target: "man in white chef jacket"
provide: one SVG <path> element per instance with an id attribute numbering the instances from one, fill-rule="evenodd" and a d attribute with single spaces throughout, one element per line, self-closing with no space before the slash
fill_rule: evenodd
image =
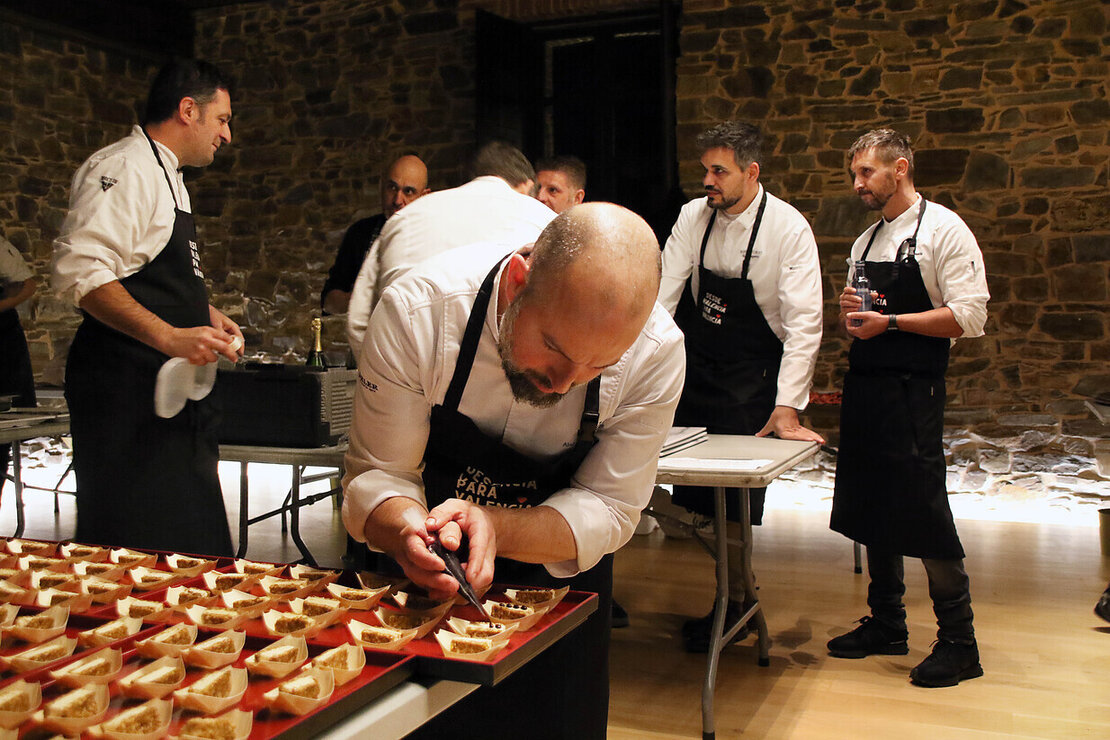
<path id="1" fill-rule="evenodd" d="M 235 323 L 208 302 L 195 226 L 181 167 L 207 167 L 220 147 L 231 142 L 231 105 L 227 81 L 214 66 L 198 60 L 177 60 L 163 67 L 152 84 L 143 121 L 127 137 L 93 154 L 74 175 L 68 216 L 55 243 L 52 287 L 80 308 L 84 317 L 68 353 L 65 393 L 70 412 L 77 486 L 77 540 L 96 544 L 141 547 L 230 556 L 232 549 L 217 471 L 216 412 L 211 398 L 187 402 L 182 412 L 167 420 L 154 414 L 154 381 L 164 361 L 178 356 L 197 366 L 212 363 L 220 356 L 237 360 L 243 337 Z"/>
<path id="2" fill-rule="evenodd" d="M 687 377 L 676 417 L 676 425 L 707 427 L 710 433 L 772 435 L 787 439 L 825 441 L 799 422 L 798 413 L 806 407 L 822 333 L 822 294 L 817 247 L 809 223 L 794 207 L 767 192 L 759 180 L 763 134 L 751 125 L 729 120 L 702 133 L 696 140 L 704 173 L 705 195 L 684 205 L 663 251 L 663 275 L 659 300 L 673 315 L 686 336 Z M 689 652 L 706 652 L 713 613 L 688 621 L 683 628 L 684 645 Z M 712 504 L 704 489 L 678 486 L 673 501 L 704 515 L 712 515 Z M 761 524 L 765 488 L 750 490 L 752 523 Z M 741 600 L 729 600 L 726 628 L 738 620 L 743 611 Z M 736 488 L 728 494 L 729 521 L 739 522 Z M 734 572 L 729 580 L 737 594 L 743 580 Z"/>

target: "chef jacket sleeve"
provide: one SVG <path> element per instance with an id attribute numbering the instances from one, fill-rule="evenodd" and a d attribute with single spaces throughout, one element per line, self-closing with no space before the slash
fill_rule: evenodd
<path id="1" fill-rule="evenodd" d="M 982 254 L 975 238 L 969 227 L 961 219 L 953 219 L 940 226 L 935 235 L 934 260 L 937 273 L 937 280 L 943 304 L 951 309 L 957 322 L 963 330 L 962 338 L 983 336 L 987 315 L 987 304 L 989 295 Z"/>
<path id="2" fill-rule="evenodd" d="M 150 233 L 152 222 L 169 220 L 168 225 L 171 232 L 174 214 L 158 213 L 154 187 L 165 183 L 153 183 L 147 174 L 123 155 L 84 165 L 75 176 L 72 185 L 69 211 L 64 222 L 60 236 L 55 240 L 52 270 L 52 287 L 59 296 L 78 305 L 84 296 L 102 285 L 126 276 L 135 250 L 146 234 Z"/>
<path id="3" fill-rule="evenodd" d="M 348 452 L 345 457 L 344 498 L 342 516 L 347 530 L 356 541 L 365 542 L 365 522 L 372 511 L 388 498 L 403 496 L 426 505 L 421 474 L 422 461 L 428 437 L 431 406 L 422 389 L 431 385 L 419 375 L 427 364 L 419 361 L 420 354 L 434 343 L 436 332 L 426 319 L 432 312 L 410 310 L 389 291 L 374 311 L 382 313 L 370 323 L 361 350 Z"/>
<path id="4" fill-rule="evenodd" d="M 700 242 L 695 226 L 698 219 L 694 216 L 700 211 L 684 206 L 665 245 L 662 256 L 662 275 L 658 300 L 663 307 L 673 315 L 690 276 L 694 270 L 699 256 Z"/>
<path id="5" fill-rule="evenodd" d="M 377 280 L 378 255 L 380 247 L 380 236 L 371 245 L 359 269 L 351 291 L 347 315 L 347 335 L 350 347 L 356 356 L 360 356 L 359 350 L 363 341 L 371 313 L 375 303 L 375 291 Z"/>
<path id="6" fill-rule="evenodd" d="M 653 491 L 660 449 L 670 428 L 682 388 L 685 369 L 685 356 L 681 334 L 660 306 L 655 306 L 653 326 L 663 329 L 637 347 L 638 351 L 625 357 L 617 367 L 619 382 L 610 386 L 614 395 L 601 398 L 604 420 L 596 443 L 572 478 L 572 486 L 555 493 L 542 504 L 558 511 L 570 525 L 577 547 L 577 559 L 546 565 L 547 570 L 555 577 L 569 577 L 593 567 L 604 555 L 615 551 L 628 542 Z M 605 419 L 604 409 L 607 404 L 616 406 L 612 415 Z"/>
<path id="7" fill-rule="evenodd" d="M 822 334 L 823 310 L 823 296 L 817 245 L 808 224 L 803 224 L 784 237 L 777 290 L 783 334 L 783 353 L 777 383 L 776 405 L 791 407 L 800 411 L 806 407 Z"/>

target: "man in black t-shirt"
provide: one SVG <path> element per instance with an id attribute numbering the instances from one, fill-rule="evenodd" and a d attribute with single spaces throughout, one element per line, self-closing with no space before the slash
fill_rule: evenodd
<path id="1" fill-rule="evenodd" d="M 397 159 L 382 176 L 380 186 L 382 213 L 356 222 L 346 232 L 322 290 L 320 304 L 325 314 L 341 314 L 347 312 L 351 292 L 359 271 L 368 252 L 380 233 L 386 220 L 413 201 L 431 191 L 427 186 L 427 168 L 420 158 L 412 154 L 406 154 Z"/>

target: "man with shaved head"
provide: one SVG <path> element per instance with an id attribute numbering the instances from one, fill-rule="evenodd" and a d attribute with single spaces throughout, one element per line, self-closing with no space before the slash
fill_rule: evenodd
<path id="1" fill-rule="evenodd" d="M 423 161 L 414 154 L 405 154 L 395 160 L 381 176 L 380 182 L 381 214 L 357 221 L 347 230 L 321 292 L 321 307 L 326 314 L 342 314 L 347 312 L 355 282 L 364 261 L 388 220 L 407 205 L 431 191 L 428 187 L 428 171 Z"/>
<path id="2" fill-rule="evenodd" d="M 438 596 L 454 595 L 458 585 L 425 546 L 431 536 L 462 555 L 468 580 L 480 592 L 494 581 L 599 592 L 597 611 L 579 629 L 493 690 L 480 689 L 476 701 L 500 708 L 487 713 L 472 707 L 447 719 L 452 737 L 492 737 L 488 721 L 513 707 L 526 707 L 543 721 L 527 725 L 529 737 L 605 738 L 608 692 L 607 656 L 613 552 L 629 540 L 652 491 L 658 455 L 680 395 L 685 366 L 682 338 L 669 314 L 655 303 L 660 277 L 660 255 L 653 233 L 640 217 L 614 204 L 590 203 L 569 210 L 550 223 L 534 245 L 508 253 L 501 245 L 478 245 L 450 251 L 414 267 L 385 290 L 366 331 L 346 471 L 343 519 L 352 537 L 390 555 L 413 581 Z M 482 718 L 471 734 L 465 729 L 469 717 Z"/>

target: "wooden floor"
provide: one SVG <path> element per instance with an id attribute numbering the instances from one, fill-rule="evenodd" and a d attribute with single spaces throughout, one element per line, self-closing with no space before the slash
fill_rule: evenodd
<path id="1" fill-rule="evenodd" d="M 824 645 L 865 613 L 866 577 L 853 574 L 851 544 L 827 529 L 828 511 L 770 509 L 756 536 L 756 572 L 773 642 L 770 667 L 757 667 L 753 637 L 723 653 L 716 696 L 717 737 L 825 739 L 1110 738 L 1110 627 L 1092 614 L 1093 603 L 1110 578 L 1110 561 L 1100 557 L 1097 528 L 970 521 L 958 522 L 968 562 L 984 676 L 949 689 L 923 689 L 908 684 L 908 671 L 927 654 L 936 631 L 920 564 L 907 560 L 910 655 L 846 660 L 827 657 Z M 713 564 L 694 541 L 668 539 L 658 532 L 634 538 L 616 557 L 616 596 L 631 614 L 631 626 L 613 633 L 609 739 L 618 740 L 701 737 L 700 695 L 705 658 L 683 653 L 678 635 L 682 620 L 707 612 L 713 592 Z M 344 544 L 338 511 L 326 500 L 304 510 L 303 536 L 322 565 L 337 567 Z M 50 494 L 29 491 L 27 536 L 59 539 L 73 536 L 73 497 L 62 496 L 60 517 L 55 518 Z M 288 486 L 289 467 L 251 465 L 252 515 L 277 504 Z M 251 528 L 249 558 L 292 561 L 298 554 L 274 518 Z M 238 513 L 238 465 L 223 462 L 221 472 L 234 537 Z M 14 531 L 10 483 L 0 513 L 0 533 Z M 43 471 L 29 471 L 32 479 L 49 480 Z"/>
<path id="2" fill-rule="evenodd" d="M 921 563 L 906 559 L 910 655 L 847 660 L 828 657 L 824 644 L 866 613 L 866 576 L 853 575 L 851 543 L 827 529 L 828 512 L 772 510 L 755 534 L 755 569 L 773 643 L 769 668 L 757 667 L 754 637 L 723 652 L 716 695 L 717 737 L 828 739 L 891 738 L 1110 738 L 1110 627 L 1091 612 L 1110 575 L 1110 562 L 1100 558 L 1097 528 L 968 521 L 958 523 L 967 554 L 977 634 L 985 676 L 951 688 L 925 689 L 909 684 L 908 671 L 928 654 L 936 630 Z M 615 595 L 631 614 L 631 627 L 613 632 L 610 740 L 701 737 L 700 689 L 705 657 L 685 654 L 678 635 L 682 620 L 708 612 L 713 586 L 711 560 L 695 542 L 669 539 L 659 531 L 634 540 L 618 553 Z"/>

